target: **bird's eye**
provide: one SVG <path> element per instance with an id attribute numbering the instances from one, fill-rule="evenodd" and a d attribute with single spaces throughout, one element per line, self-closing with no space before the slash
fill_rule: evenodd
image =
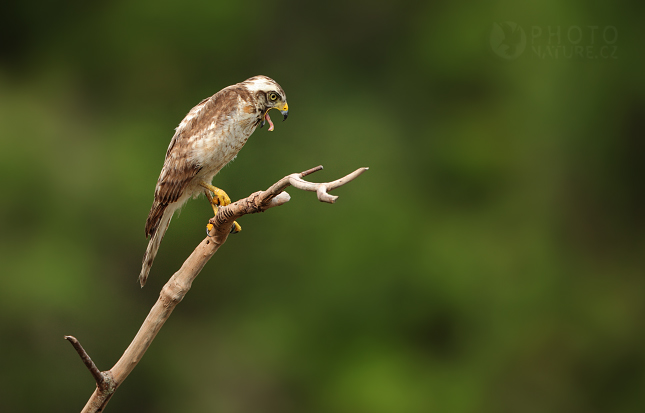
<path id="1" fill-rule="evenodd" d="M 269 95 L 269 99 L 272 101 L 276 101 L 277 99 L 277 94 L 275 93 L 270 93 Z"/>

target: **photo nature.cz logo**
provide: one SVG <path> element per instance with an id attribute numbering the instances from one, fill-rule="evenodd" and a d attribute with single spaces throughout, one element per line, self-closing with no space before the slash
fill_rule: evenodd
<path id="1" fill-rule="evenodd" d="M 505 59 L 511 60 L 515 59 L 522 54 L 526 46 L 526 35 L 524 31 L 520 26 L 513 22 L 506 21 L 502 23 L 494 23 L 490 35 L 490 44 L 494 52 L 499 56 Z"/>
<path id="2" fill-rule="evenodd" d="M 616 26 L 575 26 L 541 26 L 533 25 L 530 31 L 530 49 L 532 57 L 544 60 L 566 59 L 587 60 L 597 59 L 602 60 L 617 59 L 617 49 L 618 32 Z M 489 37 L 489 41 L 492 51 L 498 56 L 507 60 L 517 59 L 527 49 L 527 35 L 521 26 L 513 22 L 507 21 L 499 23 L 493 23 Z"/>

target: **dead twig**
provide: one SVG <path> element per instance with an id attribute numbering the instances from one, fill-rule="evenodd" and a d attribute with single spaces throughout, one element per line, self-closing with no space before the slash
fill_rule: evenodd
<path id="1" fill-rule="evenodd" d="M 106 382 L 106 378 L 105 378 L 84 349 L 80 343 L 75 337 L 71 336 L 64 336 L 64 338 L 70 342 L 77 352 L 88 369 L 92 375 L 96 382 L 98 387 L 103 387 Z"/>
<path id="2" fill-rule="evenodd" d="M 321 202 L 334 203 L 338 197 L 330 195 L 328 192 L 351 181 L 369 168 L 361 168 L 340 179 L 326 183 L 312 183 L 301 178 L 323 169 L 319 166 L 300 173 L 296 173 L 286 176 L 264 191 L 260 191 L 229 205 L 220 208 L 215 216 L 209 220 L 209 234 L 197 247 L 180 268 L 163 287 L 157 300 L 131 343 L 117 362 L 110 370 L 101 373 L 75 337 L 64 336 L 74 347 L 97 383 L 97 387 L 83 409 L 81 413 L 102 412 L 116 390 L 123 382 L 139 362 L 169 316 L 191 287 L 193 281 L 204 266 L 226 240 L 234 221 L 244 215 L 264 211 L 273 207 L 282 205 L 290 200 L 289 194 L 284 191 L 289 185 L 302 190 L 316 192 Z"/>

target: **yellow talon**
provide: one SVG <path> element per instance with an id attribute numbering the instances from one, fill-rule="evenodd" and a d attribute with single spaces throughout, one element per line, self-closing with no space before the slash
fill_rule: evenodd
<path id="1" fill-rule="evenodd" d="M 212 192 L 212 196 L 209 196 L 209 200 L 213 206 L 218 205 L 225 206 L 230 204 L 231 200 L 229 196 L 223 190 L 205 182 L 201 182 L 200 185 L 209 191 Z M 207 196 L 210 195 L 207 191 Z"/>
<path id="2" fill-rule="evenodd" d="M 239 233 L 242 230 L 240 225 L 235 221 L 232 227 L 231 228 L 230 233 L 233 234 Z M 210 223 L 206 225 L 207 231 L 207 236 L 210 236 L 210 232 L 214 229 L 214 225 Z"/>
<path id="3" fill-rule="evenodd" d="M 239 233 L 242 229 L 240 225 L 235 221 L 231 230 L 231 233 L 236 234 L 234 233 Z"/>
<path id="4" fill-rule="evenodd" d="M 231 203 L 230 197 L 226 193 L 226 192 L 212 185 L 203 182 L 199 184 L 206 189 L 205 193 L 213 209 L 215 216 L 218 211 L 218 206 L 225 206 Z M 235 221 L 230 233 L 237 233 L 242 230 L 241 226 Z M 207 226 L 207 234 L 211 234 L 210 233 L 214 227 L 210 222 Z"/>

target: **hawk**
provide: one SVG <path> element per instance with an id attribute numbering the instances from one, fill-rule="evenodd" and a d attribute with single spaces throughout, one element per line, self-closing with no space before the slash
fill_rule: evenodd
<path id="1" fill-rule="evenodd" d="M 178 126 L 167 150 L 164 164 L 155 189 L 153 203 L 145 227 L 146 238 L 150 238 L 143 260 L 139 281 L 142 287 L 145 285 L 151 267 L 161 242 L 173 215 L 190 198 L 205 192 L 216 213 L 218 205 L 228 205 L 231 201 L 227 194 L 211 184 L 213 177 L 227 164 L 235 158 L 257 126 L 263 127 L 265 122 L 269 122 L 269 132 L 275 128 L 268 112 L 272 109 L 279 109 L 285 121 L 289 113 L 285 92 L 277 82 L 267 76 L 255 76 L 234 85 L 226 87 L 210 97 L 203 100 L 188 113 Z M 236 222 L 232 233 L 241 229 Z"/>

